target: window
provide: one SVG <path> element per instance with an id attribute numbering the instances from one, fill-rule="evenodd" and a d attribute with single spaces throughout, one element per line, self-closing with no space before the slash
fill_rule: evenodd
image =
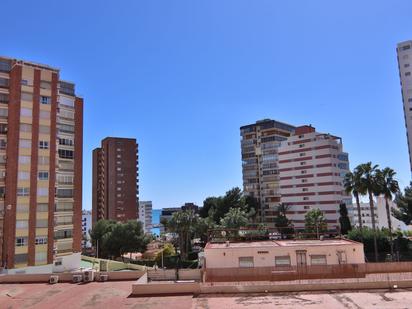
<path id="1" fill-rule="evenodd" d="M 8 94 L 0 93 L 0 103 L 5 103 L 5 104 L 9 103 L 9 96 Z"/>
<path id="2" fill-rule="evenodd" d="M 403 47 L 402 45 L 402 50 L 407 50 L 411 48 L 411 46 L 409 45 L 404 45 Z"/>
<path id="3" fill-rule="evenodd" d="M 35 262 L 38 263 L 42 263 L 42 262 L 46 263 L 47 261 L 47 252 L 45 251 L 41 251 L 43 252 L 36 252 L 35 255 Z"/>
<path id="4" fill-rule="evenodd" d="M 410 66 L 409 62 L 408 64 L 407 62 L 405 65 L 404 63 L 404 68 L 406 68 Z"/>
<path id="5" fill-rule="evenodd" d="M 55 232 L 54 237 L 55 239 L 59 239 L 72 238 L 73 233 L 72 230 L 60 230 Z"/>
<path id="6" fill-rule="evenodd" d="M 64 198 L 72 198 L 73 196 L 73 189 L 57 189 L 57 197 Z"/>
<path id="7" fill-rule="evenodd" d="M 38 245 L 46 245 L 47 243 L 47 236 L 37 236 L 35 240 L 34 241 L 35 244 Z"/>
<path id="8" fill-rule="evenodd" d="M 59 149 L 58 152 L 60 158 L 69 159 L 73 159 L 73 151 L 71 150 Z"/>
<path id="9" fill-rule="evenodd" d="M 48 165 L 49 163 L 49 157 L 45 156 L 39 156 L 38 159 L 38 164 L 41 165 Z"/>
<path id="10" fill-rule="evenodd" d="M 49 126 L 41 125 L 39 127 L 39 133 L 44 134 L 50 134 L 50 128 Z"/>
<path id="11" fill-rule="evenodd" d="M 0 124 L 0 134 L 7 134 L 7 124 Z"/>
<path id="12" fill-rule="evenodd" d="M 38 172 L 38 179 L 41 180 L 48 180 L 49 176 L 49 173 L 46 171 L 42 171 Z"/>
<path id="13" fill-rule="evenodd" d="M 20 111 L 20 115 L 23 117 L 32 117 L 32 109 L 26 108 L 21 108 Z"/>
<path id="14" fill-rule="evenodd" d="M 6 143 L 7 145 L 6 140 L 2 139 L 0 139 L 0 140 L 0 149 L 6 149 Z"/>
<path id="15" fill-rule="evenodd" d="M 19 147 L 22 148 L 31 148 L 31 140 L 25 139 L 20 139 L 19 142 Z"/>
<path id="16" fill-rule="evenodd" d="M 39 148 L 42 149 L 48 149 L 49 147 L 49 142 L 47 141 L 39 141 Z"/>
<path id="17" fill-rule="evenodd" d="M 3 72 L 9 72 L 11 69 L 11 62 L 7 60 L 0 60 L 0 71 Z"/>
<path id="18" fill-rule="evenodd" d="M 29 164 L 30 162 L 30 156 L 21 156 L 23 155 L 19 156 L 18 160 L 19 164 Z"/>
<path id="19" fill-rule="evenodd" d="M 27 204 L 17 204 L 16 209 L 17 213 L 25 213 L 29 212 L 29 205 Z"/>
<path id="20" fill-rule="evenodd" d="M 29 188 L 25 187 L 21 187 L 17 188 L 17 196 L 29 196 L 29 190 L 30 192 Z"/>
<path id="21" fill-rule="evenodd" d="M 47 96 L 41 96 L 41 104 L 50 105 L 51 103 L 51 98 Z"/>
<path id="22" fill-rule="evenodd" d="M 74 107 L 74 100 L 73 98 L 69 98 L 64 96 L 60 96 L 59 101 L 60 104 L 71 107 Z"/>
<path id="23" fill-rule="evenodd" d="M 74 131 L 74 127 L 73 125 L 61 124 L 59 125 L 59 129 L 62 133 L 63 132 L 73 133 Z"/>
<path id="24" fill-rule="evenodd" d="M 303 197 L 303 200 L 309 200 L 309 197 Z"/>
<path id="25" fill-rule="evenodd" d="M 9 79 L 3 78 L 0 77 L 0 87 L 9 87 Z"/>
<path id="26" fill-rule="evenodd" d="M 33 95 L 32 93 L 22 92 L 21 95 L 21 100 L 31 102 L 33 101 Z"/>
<path id="27" fill-rule="evenodd" d="M 71 119 L 74 119 L 74 111 L 64 110 L 65 109 L 60 109 L 59 114 L 60 117 Z"/>
<path id="28" fill-rule="evenodd" d="M 58 204 L 57 202 L 56 208 L 55 206 L 56 211 L 72 211 L 73 209 L 73 203 L 69 203 L 59 202 Z"/>
<path id="29" fill-rule="evenodd" d="M 15 254 L 14 259 L 15 264 L 26 264 L 28 260 L 28 254 Z"/>
<path id="30" fill-rule="evenodd" d="M 8 116 L 8 109 L 4 108 L 1 108 L 0 111 L 0 118 L 7 118 Z"/>
<path id="31" fill-rule="evenodd" d="M 30 124 L 26 124 L 22 123 L 21 125 L 20 123 L 20 131 L 22 132 L 31 133 L 32 129 L 32 125 Z"/>
<path id="32" fill-rule="evenodd" d="M 61 184 L 73 184 L 73 182 L 74 176 L 72 175 L 58 175 L 57 178 L 58 183 Z"/>
<path id="33" fill-rule="evenodd" d="M 41 203 L 37 204 L 37 212 L 48 212 L 48 204 L 46 203 Z"/>
<path id="34" fill-rule="evenodd" d="M 301 167 L 302 165 L 306 165 L 306 162 L 300 162 Z"/>
<path id="35" fill-rule="evenodd" d="M 306 170 L 302 170 L 301 173 L 302 174 L 306 174 L 308 172 Z"/>
<path id="36" fill-rule="evenodd" d="M 243 268 L 244 267 L 252 267 L 253 269 L 254 265 L 254 262 L 253 257 L 239 257 L 239 267 Z"/>
<path id="37" fill-rule="evenodd" d="M 28 237 L 16 237 L 16 245 L 17 247 L 26 246 L 28 245 Z"/>
<path id="38" fill-rule="evenodd" d="M 19 171 L 18 174 L 18 180 L 29 180 L 30 178 L 30 173 L 28 172 L 23 171 Z"/>
<path id="39" fill-rule="evenodd" d="M 40 196 L 48 196 L 48 190 L 49 192 L 48 188 L 38 188 L 37 191 L 37 195 Z"/>
<path id="40" fill-rule="evenodd" d="M 276 256 L 275 259 L 275 266 L 289 266 L 291 265 L 290 256 Z"/>
<path id="41" fill-rule="evenodd" d="M 28 80 L 24 79 L 21 80 L 21 85 L 23 85 L 28 86 L 29 84 Z"/>
<path id="42" fill-rule="evenodd" d="M 60 145 L 73 146 L 73 144 L 74 144 L 72 139 L 63 138 L 59 138 L 59 143 Z"/>
<path id="43" fill-rule="evenodd" d="M 311 265 L 327 265 L 327 262 L 326 255 L 312 255 L 310 256 L 311 260 Z"/>
<path id="44" fill-rule="evenodd" d="M 40 119 L 50 119 L 50 113 L 49 111 L 41 110 L 40 109 L 40 113 L 39 115 Z"/>
<path id="45" fill-rule="evenodd" d="M 40 88 L 45 89 L 51 89 L 51 82 L 47 81 L 40 81 Z"/>
<path id="46" fill-rule="evenodd" d="M 405 72 L 405 76 L 410 76 L 411 74 L 411 72 Z"/>
<path id="47" fill-rule="evenodd" d="M 36 228 L 47 228 L 48 226 L 48 219 L 37 219 L 36 222 Z"/>
<path id="48" fill-rule="evenodd" d="M 304 192 L 307 192 L 308 190 L 308 188 L 302 188 L 303 193 Z"/>
<path id="49" fill-rule="evenodd" d="M 28 220 L 17 220 L 16 223 L 16 229 L 27 229 L 28 227 Z"/>
<path id="50" fill-rule="evenodd" d="M 303 148 L 305 145 L 306 144 L 299 144 L 299 148 Z"/>

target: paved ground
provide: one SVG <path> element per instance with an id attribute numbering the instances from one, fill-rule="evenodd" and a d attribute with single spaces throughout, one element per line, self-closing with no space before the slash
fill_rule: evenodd
<path id="1" fill-rule="evenodd" d="M 380 291 L 345 292 L 303 293 L 240 295 L 212 295 L 195 297 L 189 296 L 145 297 L 140 298 L 130 297 L 132 281 L 112 282 L 80 284 L 62 283 L 54 285 L 42 284 L 6 284 L 0 285 L 0 309 L 31 308 L 68 308 L 72 309 L 81 308 L 114 308 L 118 309 L 125 308 L 148 309 L 207 309 L 256 308 L 260 309 L 273 308 L 301 308 L 307 309 L 320 308 L 335 309 L 400 308 L 412 308 L 412 290 Z"/>

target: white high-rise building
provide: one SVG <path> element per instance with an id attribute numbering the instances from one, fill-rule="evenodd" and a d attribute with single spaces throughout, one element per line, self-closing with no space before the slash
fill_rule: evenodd
<path id="1" fill-rule="evenodd" d="M 91 246 L 91 240 L 89 231 L 92 229 L 92 214 L 90 210 L 83 210 L 82 213 L 82 248 L 90 248 Z"/>
<path id="2" fill-rule="evenodd" d="M 151 233 L 152 225 L 152 202 L 150 201 L 139 201 L 139 219 L 138 219 L 143 225 L 143 229 L 145 233 Z"/>
<path id="3" fill-rule="evenodd" d="M 411 171 L 412 169 L 412 128 L 412 64 L 412 41 L 407 41 L 397 44 L 397 53 L 399 72 L 402 94 L 403 105 L 407 138 L 409 155 Z"/>
<path id="4" fill-rule="evenodd" d="M 290 206 L 287 215 L 297 229 L 304 228 L 306 214 L 309 210 L 317 208 L 323 212 L 327 222 L 329 231 L 338 229 L 339 223 L 339 205 L 344 202 L 349 210 L 352 207 L 351 196 L 345 193 L 343 185 L 343 180 L 345 175 L 349 170 L 348 154 L 343 152 L 343 148 L 341 138 L 328 134 L 316 132 L 314 127 L 308 126 L 296 127 L 294 134 L 281 143 L 278 154 L 279 156 L 279 169 L 281 202 Z"/>

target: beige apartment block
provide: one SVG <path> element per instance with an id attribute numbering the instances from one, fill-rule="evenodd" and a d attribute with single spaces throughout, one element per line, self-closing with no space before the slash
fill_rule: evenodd
<path id="1" fill-rule="evenodd" d="M 321 210 L 326 218 L 329 230 L 337 230 L 339 225 L 339 205 L 343 203 L 347 204 L 348 210 L 352 208 L 351 196 L 345 193 L 343 185 L 343 180 L 345 175 L 349 170 L 348 154 L 344 152 L 341 138 L 328 134 L 320 133 L 316 132 L 314 127 L 309 126 L 303 126 L 297 128 L 292 136 L 283 141 L 279 149 L 279 169 L 281 202 L 290 206 L 287 215 L 297 229 L 304 228 L 305 216 L 308 211 L 312 209 L 317 208 Z"/>
<path id="2" fill-rule="evenodd" d="M 80 252 L 81 232 L 83 113 L 83 99 L 76 96 L 73 83 L 60 80 L 58 69 L 48 66 L 16 59 L 0 57 L 0 223 L 2 223 L 0 238 L 0 247 L 1 265 L 7 269 L 49 264 L 75 252 Z"/>

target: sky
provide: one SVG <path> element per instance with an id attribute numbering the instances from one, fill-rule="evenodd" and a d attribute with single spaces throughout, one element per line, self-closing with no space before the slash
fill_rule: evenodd
<path id="1" fill-rule="evenodd" d="M 77 93 L 84 97 L 84 148 L 83 209 L 91 209 L 92 151 L 105 136 L 134 137 L 139 142 L 140 200 L 153 200 L 153 208 L 176 207 L 186 202 L 201 204 L 206 197 L 220 195 L 234 186 L 242 187 L 239 127 L 268 117 L 295 125 L 311 124 L 320 132 L 342 136 L 344 148 L 349 154 L 351 167 L 367 161 L 396 169 L 401 188 L 409 184 L 411 177 L 396 55 L 396 43 L 412 39 L 411 18 L 412 0 L 351 0 L 341 1 L 319 0 L 211 0 L 205 1 L 187 0 L 69 1 L 63 3 L 59 1 L 1 0 L 3 30 L 0 43 L 0 55 L 47 64 L 61 69 L 61 78 L 75 82 Z"/>

